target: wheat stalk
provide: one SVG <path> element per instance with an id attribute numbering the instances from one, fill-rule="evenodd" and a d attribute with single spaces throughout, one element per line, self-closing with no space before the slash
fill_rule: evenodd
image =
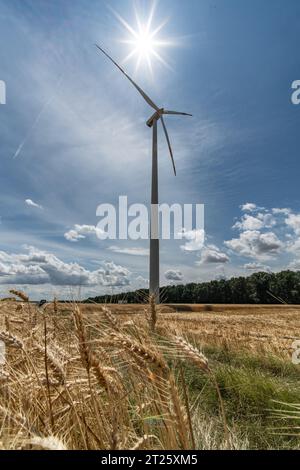
<path id="1" fill-rule="evenodd" d="M 13 289 L 12 288 L 9 292 L 11 293 L 25 302 L 29 302 L 29 298 L 24 292 L 15 290 Z"/>
<path id="2" fill-rule="evenodd" d="M 89 373 L 90 367 L 90 360 L 88 348 L 87 343 L 87 339 L 86 330 L 83 321 L 82 314 L 79 308 L 76 305 L 74 312 L 74 318 L 77 336 L 79 344 L 79 349 L 82 362 L 84 366 L 88 373 Z"/>
<path id="3" fill-rule="evenodd" d="M 100 386 L 106 389 L 106 391 L 111 391 L 114 393 L 118 393 L 121 387 L 121 382 L 119 379 L 117 371 L 115 368 L 109 368 L 103 366 L 100 360 L 94 352 L 90 350 L 85 327 L 80 309 L 76 306 L 74 314 L 75 321 L 79 343 L 80 354 L 81 356 L 82 362 L 88 373 L 92 370 L 95 375 Z M 105 351 L 101 349 L 100 350 L 102 353 L 102 359 L 105 355 Z"/>
<path id="4" fill-rule="evenodd" d="M 65 382 L 65 375 L 63 367 L 59 359 L 58 359 L 53 351 L 52 352 L 48 346 L 46 352 L 47 361 L 51 367 L 52 371 L 53 369 L 53 374 L 56 380 L 56 383 L 63 385 Z M 43 354 L 45 353 L 45 348 L 43 347 L 39 344 L 34 344 L 34 348 Z"/>
<path id="5" fill-rule="evenodd" d="M 119 331 L 120 329 L 120 324 L 117 319 L 111 312 L 107 307 L 103 307 L 102 310 L 102 311 L 104 315 L 107 320 L 116 331 Z"/>
<path id="6" fill-rule="evenodd" d="M 189 449 L 189 444 L 188 440 L 189 430 L 187 425 L 188 419 L 184 409 L 181 403 L 173 374 L 170 374 L 169 379 L 169 384 L 170 394 L 172 402 L 172 409 L 171 414 L 175 421 L 176 425 L 178 438 L 181 449 Z"/>

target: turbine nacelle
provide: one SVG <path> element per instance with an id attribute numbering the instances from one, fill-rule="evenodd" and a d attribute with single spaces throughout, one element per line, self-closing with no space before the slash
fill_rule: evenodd
<path id="1" fill-rule="evenodd" d="M 161 108 L 153 114 L 147 122 L 148 123 L 146 123 L 149 128 L 153 127 L 154 122 L 155 120 L 158 121 L 162 116 L 165 112 L 164 108 Z"/>
<path id="2" fill-rule="evenodd" d="M 158 120 L 157 121 L 162 118 L 163 115 L 173 115 L 188 116 L 192 116 L 192 115 L 187 113 L 174 111 L 165 110 L 164 108 L 160 108 L 162 109 L 157 109 L 157 110 L 151 117 L 147 122 L 147 126 L 151 128 L 153 125 L 154 120 Z"/>

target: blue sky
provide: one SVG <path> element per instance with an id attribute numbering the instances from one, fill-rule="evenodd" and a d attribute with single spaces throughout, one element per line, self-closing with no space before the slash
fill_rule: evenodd
<path id="1" fill-rule="evenodd" d="M 0 106 L 0 294 L 4 295 L 10 287 L 17 286 L 29 292 L 32 298 L 82 296 L 130 290 L 147 284 L 148 272 L 147 242 L 99 241 L 95 235 L 96 209 L 99 203 L 116 203 L 120 195 L 127 195 L 130 203 L 150 201 L 151 135 L 145 123 L 152 113 L 127 80 L 92 46 L 97 41 L 121 62 L 130 51 L 130 46 L 120 41 L 130 36 L 117 17 L 116 12 L 135 28 L 135 8 L 142 20 L 148 18 L 152 2 L 119 0 L 104 1 L 0 0 L 0 79 L 6 82 L 8 103 Z M 160 202 L 205 203 L 205 248 L 190 250 L 185 241 L 161 242 L 161 283 L 202 281 L 222 276 L 247 275 L 261 269 L 275 271 L 285 268 L 300 269 L 299 127 L 300 107 L 291 103 L 291 83 L 300 78 L 298 44 L 300 21 L 300 3 L 296 0 L 243 1 L 239 0 L 159 0 L 156 5 L 153 28 L 168 20 L 158 35 L 172 44 L 159 50 L 169 67 L 152 57 L 153 75 L 144 62 L 136 72 L 136 59 L 129 60 L 124 67 L 159 105 L 193 113 L 193 119 L 168 118 L 168 128 L 174 148 L 178 177 L 173 176 L 166 145 L 160 134 Z M 81 238 L 71 241 L 67 234 L 76 229 Z"/>

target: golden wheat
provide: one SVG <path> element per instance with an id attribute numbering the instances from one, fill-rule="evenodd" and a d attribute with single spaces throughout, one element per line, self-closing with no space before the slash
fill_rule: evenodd
<path id="1" fill-rule="evenodd" d="M 23 349 L 24 346 L 22 341 L 15 336 L 10 333 L 2 331 L 0 331 L 0 340 L 8 347 L 19 349 Z"/>
<path id="2" fill-rule="evenodd" d="M 98 307 L 94 305 L 65 305 L 63 315 L 57 315 L 63 308 L 54 301 L 51 308 L 37 309 L 32 304 L 24 305 L 21 317 L 16 310 L 16 302 L 2 302 L 0 312 L 0 339 L 6 346 L 5 363 L 0 366 L 0 413 L 1 449 L 16 449 L 151 449 L 231 448 L 247 447 L 245 435 L 240 442 L 232 430 L 228 430 L 221 394 L 214 373 L 214 362 L 210 363 L 197 345 L 223 344 L 231 350 L 240 347 L 246 342 L 257 351 L 258 342 L 266 351 L 274 347 L 275 340 L 279 338 L 280 347 L 288 347 L 292 337 L 297 337 L 300 323 L 295 313 L 274 314 L 271 323 L 266 313 L 240 318 L 236 313 L 222 314 L 195 313 L 179 314 L 170 312 L 168 307 L 147 306 L 148 317 L 131 313 L 142 313 L 141 307 L 117 306 Z M 220 408 L 223 424 L 219 416 L 208 422 L 200 405 L 201 394 L 195 400 L 181 373 L 188 361 L 195 365 L 195 374 L 207 374 L 207 382 L 213 380 L 219 394 Z M 53 317 L 58 318 L 57 325 L 53 325 Z"/>
<path id="3" fill-rule="evenodd" d="M 29 298 L 24 292 L 15 290 L 13 289 L 12 288 L 9 292 L 11 293 L 25 302 L 29 302 Z"/>

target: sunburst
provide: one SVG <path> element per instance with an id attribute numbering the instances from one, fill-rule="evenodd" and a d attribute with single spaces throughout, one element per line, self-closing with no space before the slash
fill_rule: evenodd
<path id="1" fill-rule="evenodd" d="M 124 64 L 131 60 L 136 60 L 135 72 L 137 72 L 142 65 L 147 65 L 150 72 L 153 73 L 153 61 L 157 60 L 166 67 L 170 68 L 170 66 L 162 55 L 162 49 L 174 46 L 175 42 L 171 40 L 162 39 L 160 36 L 162 30 L 168 21 L 167 19 L 159 23 L 155 27 L 154 20 L 156 4 L 155 1 L 151 7 L 147 20 L 143 19 L 135 8 L 135 17 L 136 25 L 132 26 L 119 14 L 116 11 L 112 10 L 114 14 L 129 34 L 129 37 L 121 40 L 121 42 L 129 46 L 131 50 L 130 51 L 123 61 Z"/>

